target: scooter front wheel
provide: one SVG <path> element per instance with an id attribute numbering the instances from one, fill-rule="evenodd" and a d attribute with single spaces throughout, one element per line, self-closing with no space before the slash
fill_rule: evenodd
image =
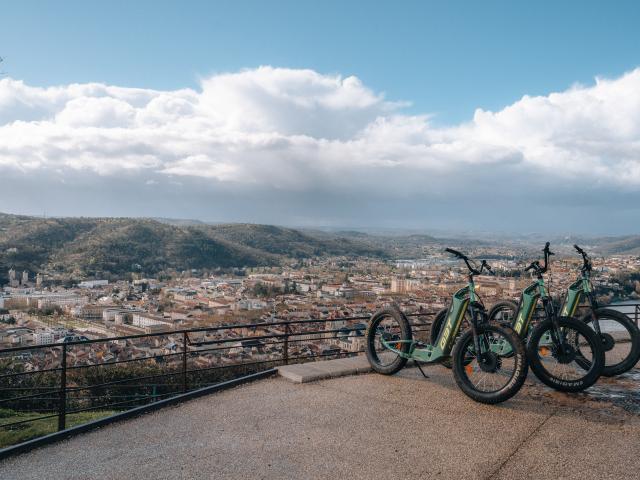
<path id="1" fill-rule="evenodd" d="M 475 401 L 487 404 L 494 404 L 503 402 L 514 396 L 521 388 L 526 378 L 528 371 L 528 363 L 524 344 L 512 329 L 493 324 L 483 324 L 476 328 L 480 345 L 480 355 L 476 355 L 476 349 L 472 330 L 468 330 L 459 338 L 454 347 L 452 355 L 453 361 L 453 370 L 455 381 L 464 393 Z"/>
<path id="2" fill-rule="evenodd" d="M 546 320 L 537 325 L 531 333 L 527 346 L 527 352 L 531 368 L 539 379 L 548 386 L 557 390 L 567 392 L 576 392 L 584 390 L 594 384 L 601 374 L 605 363 L 604 351 L 600 340 L 594 330 L 584 323 L 568 317 L 557 318 L 559 329 L 565 341 L 560 344 L 554 339 L 553 331 L 554 327 L 551 320 Z"/>

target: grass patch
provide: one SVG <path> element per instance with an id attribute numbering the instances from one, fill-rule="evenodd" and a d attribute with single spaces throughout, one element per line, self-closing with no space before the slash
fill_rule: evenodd
<path id="1" fill-rule="evenodd" d="M 2 425 L 19 421 L 33 419 L 53 413 L 29 413 L 17 412 L 7 409 L 0 409 L 0 448 L 4 448 L 16 444 L 35 438 L 49 434 L 57 431 L 58 421 L 58 416 L 54 417 L 43 419 L 8 427 L 2 427 Z M 109 410 L 101 410 L 68 414 L 66 417 L 66 424 L 67 428 L 79 425 L 112 415 L 119 412 Z"/>

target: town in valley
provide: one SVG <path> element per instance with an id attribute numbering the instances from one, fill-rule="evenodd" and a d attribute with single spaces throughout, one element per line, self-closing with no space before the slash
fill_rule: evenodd
<path id="1" fill-rule="evenodd" d="M 0 348 L 48 345 L 88 340 L 145 335 L 133 340 L 89 343 L 81 348 L 69 349 L 70 361 L 75 365 L 116 362 L 170 354 L 183 349 L 183 330 L 189 330 L 190 349 L 206 348 L 213 342 L 226 346 L 197 356 L 198 368 L 207 368 L 247 361 L 278 360 L 283 348 L 276 342 L 262 341 L 261 337 L 286 333 L 291 334 L 288 356 L 341 356 L 363 351 L 367 318 L 375 309 L 394 302 L 408 312 L 427 316 L 447 306 L 453 293 L 464 286 L 467 280 L 466 268 L 438 247 L 424 247 L 424 258 L 394 260 L 362 257 L 328 256 L 292 260 L 287 265 L 205 271 L 195 269 L 165 273 L 150 278 L 140 273 L 132 273 L 121 279 L 90 278 L 69 284 L 40 272 L 8 270 L 0 298 Z M 478 259 L 487 258 L 495 274 L 476 277 L 476 285 L 480 297 L 487 307 L 501 299 L 518 299 L 521 292 L 533 279 L 521 270 L 527 258 L 518 248 L 473 248 L 473 256 Z M 604 302 L 639 297 L 640 281 L 621 281 L 640 270 L 640 257 L 631 255 L 612 255 L 595 259 L 594 281 Z M 547 280 L 552 294 L 559 297 L 577 277 L 581 264 L 580 258 L 563 255 L 555 259 Z M 23 352 L 25 369 L 44 370 L 59 361 L 57 348 L 43 353 Z M 319 320 L 313 323 L 297 322 L 310 319 Z"/>

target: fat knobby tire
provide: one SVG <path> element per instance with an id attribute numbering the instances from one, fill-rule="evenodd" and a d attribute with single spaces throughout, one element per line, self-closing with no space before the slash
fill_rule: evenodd
<path id="1" fill-rule="evenodd" d="M 466 351 L 466 346 L 473 334 L 471 330 L 466 331 L 457 341 L 454 347 L 452 355 L 453 363 L 453 372 L 456 383 L 465 394 L 477 402 L 488 404 L 495 404 L 506 401 L 515 395 L 521 388 L 527 376 L 528 370 L 528 362 L 525 348 L 522 341 L 512 329 L 494 325 L 486 324 L 478 326 L 478 334 L 481 335 L 486 332 L 496 332 L 506 338 L 512 346 L 515 363 L 514 375 L 506 385 L 499 390 L 492 392 L 484 392 L 477 390 L 469 380 L 465 372 L 465 365 L 464 358 Z"/>
<path id="2" fill-rule="evenodd" d="M 629 319 L 627 315 L 612 309 L 604 308 L 599 308 L 594 312 L 599 320 L 605 320 L 614 321 L 620 324 L 629 334 L 631 342 L 631 348 L 624 360 L 613 365 L 606 365 L 606 360 L 607 352 L 605 352 L 605 365 L 602 371 L 602 375 L 609 377 L 619 375 L 626 372 L 634 367 L 640 359 L 640 330 L 636 324 Z M 580 319 L 588 325 L 592 322 L 591 312 L 589 312 Z"/>
<path id="3" fill-rule="evenodd" d="M 396 373 L 402 369 L 406 364 L 408 360 L 398 355 L 393 362 L 388 365 L 384 365 L 380 364 L 375 349 L 376 331 L 380 322 L 389 317 L 393 317 L 399 325 L 400 329 L 400 335 L 402 340 L 411 340 L 412 336 L 411 327 L 405 314 L 395 307 L 386 307 L 374 313 L 369 322 L 366 332 L 366 355 L 373 370 L 380 374 L 391 375 Z M 404 342 L 401 351 L 405 353 L 409 352 L 410 345 Z"/>
<path id="4" fill-rule="evenodd" d="M 552 320 L 546 320 L 538 324 L 533 330 L 529 338 L 527 346 L 527 352 L 531 368 L 540 381 L 541 381 L 550 387 L 562 392 L 578 392 L 586 389 L 593 385 L 598 379 L 602 372 L 605 360 L 604 353 L 600 340 L 594 330 L 584 323 L 578 320 L 567 317 L 562 317 L 558 319 L 560 328 L 566 327 L 578 332 L 586 339 L 593 353 L 593 361 L 586 375 L 581 378 L 574 380 L 567 380 L 555 377 L 546 370 L 541 361 L 538 354 L 539 347 L 539 343 L 544 333 L 548 331 L 552 328 Z"/>

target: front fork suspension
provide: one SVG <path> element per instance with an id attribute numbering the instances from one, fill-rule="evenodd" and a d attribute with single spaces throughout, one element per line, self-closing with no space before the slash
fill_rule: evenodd
<path id="1" fill-rule="evenodd" d="M 597 315 L 596 316 L 596 311 L 598 307 L 597 302 L 595 296 L 592 291 L 588 296 L 590 311 L 592 322 L 592 328 L 594 329 L 598 336 L 601 336 L 601 331 Z"/>
<path id="2" fill-rule="evenodd" d="M 472 305 L 470 307 L 472 319 L 471 325 L 472 327 L 474 346 L 477 360 L 480 365 L 482 352 L 480 341 L 480 336 L 477 331 L 478 321 L 478 317 L 483 314 L 477 308 Z"/>
<path id="3" fill-rule="evenodd" d="M 560 327 L 557 315 L 556 314 L 551 299 L 547 297 L 543 297 L 543 304 L 546 316 L 549 320 L 550 318 L 552 323 L 551 334 L 552 342 L 556 345 L 563 351 L 565 346 L 566 340 L 564 333 Z"/>

